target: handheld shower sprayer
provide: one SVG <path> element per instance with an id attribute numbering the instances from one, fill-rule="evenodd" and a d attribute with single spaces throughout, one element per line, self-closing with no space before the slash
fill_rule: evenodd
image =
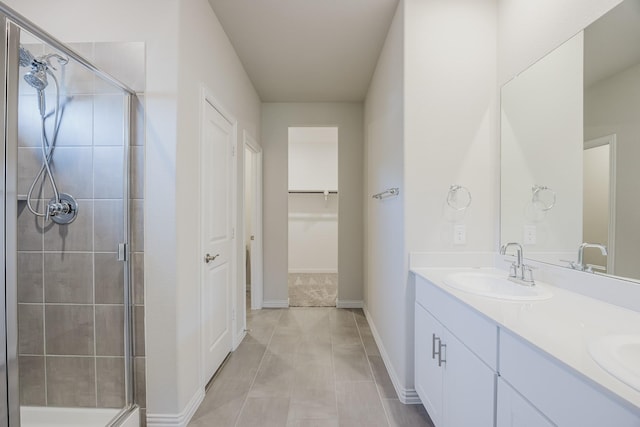
<path id="1" fill-rule="evenodd" d="M 63 66 L 68 63 L 68 59 L 56 53 L 52 53 L 37 57 L 20 45 L 19 52 L 19 65 L 32 68 L 24 74 L 24 80 L 37 91 L 41 128 L 41 148 L 43 159 L 43 163 L 38 173 L 34 179 L 27 195 L 27 206 L 33 214 L 55 222 L 59 224 L 69 224 L 76 218 L 78 211 L 77 203 L 71 195 L 59 192 L 50 166 L 64 109 L 60 105 L 60 90 L 57 78 L 51 69 L 58 70 L 52 62 L 54 58 L 59 66 Z M 54 196 L 48 203 L 45 213 L 40 213 L 31 206 L 32 194 L 43 173 L 48 179 L 53 190 Z M 46 126 L 46 99 L 45 90 L 48 85 L 47 74 L 53 80 L 56 92 L 56 99 L 53 114 L 54 119 L 52 136 L 47 135 Z"/>

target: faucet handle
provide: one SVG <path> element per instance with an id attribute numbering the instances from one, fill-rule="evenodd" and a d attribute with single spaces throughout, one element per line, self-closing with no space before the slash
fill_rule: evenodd
<path id="1" fill-rule="evenodd" d="M 516 262 L 512 262 L 509 269 L 509 277 L 514 278 L 518 277 L 517 276 L 517 268 Z"/>
<path id="2" fill-rule="evenodd" d="M 522 265 L 522 280 L 527 283 L 531 286 L 535 285 L 535 282 L 533 276 L 533 270 L 537 268 L 527 265 Z"/>
<path id="3" fill-rule="evenodd" d="M 568 263 L 568 267 L 575 270 L 582 270 L 582 266 L 576 262 L 571 260 L 566 260 L 562 259 L 559 261 Z"/>
<path id="4" fill-rule="evenodd" d="M 587 267 L 585 271 L 592 273 L 594 272 L 593 270 L 605 271 L 606 273 L 607 268 L 604 266 L 597 265 L 591 264 L 587 264 L 586 267 Z"/>

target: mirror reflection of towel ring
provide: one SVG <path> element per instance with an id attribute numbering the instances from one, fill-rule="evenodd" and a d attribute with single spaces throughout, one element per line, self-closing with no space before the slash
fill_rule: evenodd
<path id="1" fill-rule="evenodd" d="M 454 184 L 449 187 L 449 191 L 447 197 L 447 204 L 453 209 L 457 211 L 462 211 L 467 209 L 471 204 L 472 199 L 470 191 L 466 187 Z M 466 194 L 467 201 L 463 206 L 459 205 L 458 194 L 461 191 Z"/>
<path id="2" fill-rule="evenodd" d="M 546 186 L 533 185 L 532 190 L 532 204 L 535 206 L 540 206 L 540 210 L 545 212 L 551 210 L 554 206 L 556 202 L 556 193 L 550 188 Z M 550 200 L 545 201 L 541 198 L 541 194 L 544 194 L 546 191 L 550 196 Z"/>

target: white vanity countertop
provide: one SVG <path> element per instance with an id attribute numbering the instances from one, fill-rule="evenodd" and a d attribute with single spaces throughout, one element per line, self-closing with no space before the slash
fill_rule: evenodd
<path id="1" fill-rule="evenodd" d="M 536 301 L 511 301 L 488 298 L 457 290 L 446 285 L 443 280 L 448 274 L 464 271 L 482 271 L 507 275 L 506 271 L 490 268 L 485 269 L 443 268 L 413 268 L 412 272 L 425 279 L 497 323 L 501 327 L 511 331 L 568 366 L 636 407 L 640 409 L 640 393 L 612 376 L 599 366 L 591 357 L 588 350 L 588 344 L 593 340 L 604 336 L 621 334 L 640 335 L 640 313 L 613 305 L 550 285 L 539 283 L 535 286 L 546 286 L 554 293 L 551 299 Z"/>

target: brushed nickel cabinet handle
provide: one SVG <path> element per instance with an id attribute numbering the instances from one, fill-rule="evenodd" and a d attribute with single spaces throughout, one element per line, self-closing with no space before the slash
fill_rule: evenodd
<path id="1" fill-rule="evenodd" d="M 441 367 L 443 363 L 446 363 L 446 359 L 443 356 L 443 349 L 446 350 L 446 344 L 441 344 L 443 343 L 439 342 L 439 348 L 440 346 L 438 353 L 438 366 Z M 445 352 L 445 356 L 446 358 L 446 354 Z"/>

